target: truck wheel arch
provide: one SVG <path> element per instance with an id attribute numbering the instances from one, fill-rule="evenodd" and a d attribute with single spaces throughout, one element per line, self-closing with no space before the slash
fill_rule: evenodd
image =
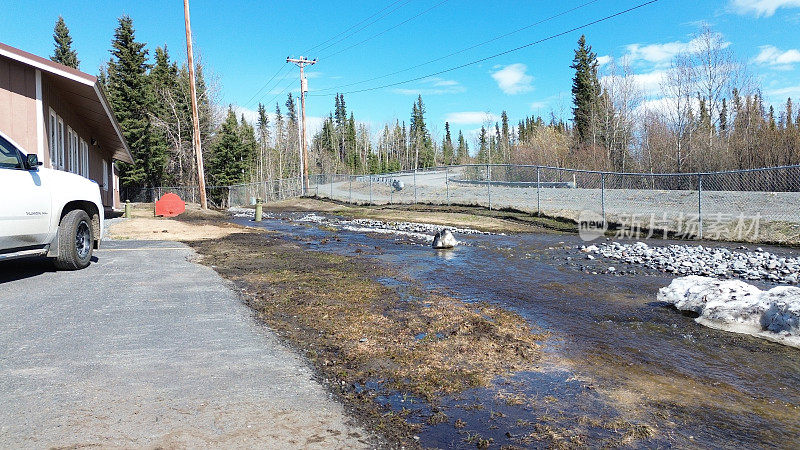
<path id="1" fill-rule="evenodd" d="M 79 200 L 71 201 L 65 204 L 59 216 L 59 224 L 67 214 L 71 211 L 78 209 L 85 211 L 90 217 L 92 225 L 92 233 L 95 239 L 93 245 L 95 249 L 99 248 L 99 243 L 102 236 L 102 231 L 100 228 L 100 220 L 99 211 L 96 205 L 92 201 Z"/>

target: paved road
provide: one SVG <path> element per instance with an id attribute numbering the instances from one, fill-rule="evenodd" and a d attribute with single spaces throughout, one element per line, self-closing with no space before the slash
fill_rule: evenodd
<path id="1" fill-rule="evenodd" d="M 193 250 L 174 242 L 109 242 L 97 254 L 98 261 L 80 272 L 51 272 L 37 262 L 0 263 L 0 448 L 65 446 L 166 447 L 304 447 L 319 448 L 367 446 L 367 434 L 349 421 L 343 410 L 312 377 L 312 372 L 302 359 L 279 343 L 275 335 L 256 321 L 226 283 L 212 269 L 190 262 Z"/>

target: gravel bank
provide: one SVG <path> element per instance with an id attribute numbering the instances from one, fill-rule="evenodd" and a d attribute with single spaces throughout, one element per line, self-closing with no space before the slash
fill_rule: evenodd
<path id="1" fill-rule="evenodd" d="M 733 251 L 727 248 L 684 245 L 650 246 L 643 242 L 629 243 L 612 242 L 580 247 L 581 251 L 585 253 L 588 260 L 600 257 L 643 266 L 660 271 L 682 275 L 698 275 L 722 278 L 738 278 L 750 280 L 760 280 L 788 284 L 797 284 L 800 277 L 800 258 L 785 257 L 773 254 L 760 248 L 750 252 L 742 248 Z"/>

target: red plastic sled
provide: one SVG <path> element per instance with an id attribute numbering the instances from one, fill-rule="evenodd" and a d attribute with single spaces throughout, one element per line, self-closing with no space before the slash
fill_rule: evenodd
<path id="1" fill-rule="evenodd" d="M 155 215 L 165 217 L 174 217 L 179 215 L 185 211 L 185 202 L 177 195 L 173 193 L 168 193 L 163 195 L 160 200 L 156 201 L 155 206 Z"/>

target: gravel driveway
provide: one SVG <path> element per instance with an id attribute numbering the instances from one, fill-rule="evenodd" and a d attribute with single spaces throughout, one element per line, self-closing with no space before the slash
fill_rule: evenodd
<path id="1" fill-rule="evenodd" d="M 107 241 L 90 268 L 76 272 L 52 272 L 37 261 L 14 261 L 0 265 L 0 406 L 0 448 L 109 446 L 114 447 L 252 447 L 269 448 L 302 447 L 320 448 L 369 446 L 366 432 L 349 421 L 342 408 L 312 376 L 312 372 L 303 360 L 280 343 L 274 334 L 256 321 L 229 286 L 211 269 L 189 261 L 195 256 L 190 248 L 175 242 Z"/>

